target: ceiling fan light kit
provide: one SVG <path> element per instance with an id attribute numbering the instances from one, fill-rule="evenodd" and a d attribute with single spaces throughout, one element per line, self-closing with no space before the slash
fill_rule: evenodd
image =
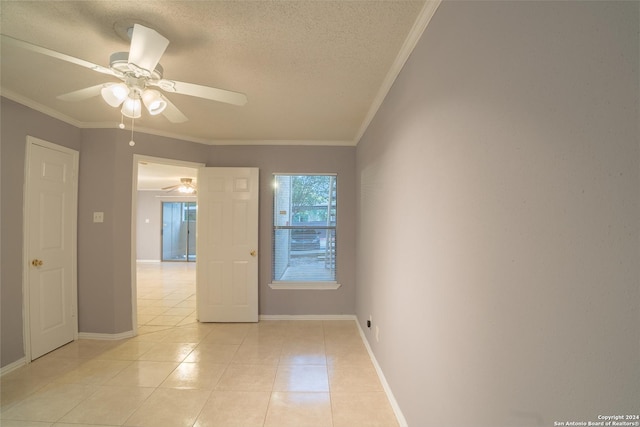
<path id="1" fill-rule="evenodd" d="M 139 24 L 133 24 L 132 28 L 126 28 L 131 41 L 129 52 L 117 52 L 110 55 L 110 63 L 108 68 L 62 53 L 7 36 L 2 34 L 3 42 L 10 43 L 21 48 L 74 64 L 99 73 L 115 77 L 122 81 L 118 83 L 111 82 L 100 84 L 57 96 L 58 99 L 65 101 L 79 101 L 101 95 L 106 103 L 114 108 L 121 107 L 122 115 L 132 119 L 141 118 L 143 102 L 150 115 L 163 115 L 172 123 L 183 123 L 189 119 L 168 99 L 160 91 L 196 97 L 239 106 L 246 104 L 247 98 L 245 94 L 192 83 L 163 79 L 163 67 L 158 63 L 169 43 L 168 39 L 152 29 Z M 118 127 L 122 129 L 124 125 L 122 120 Z M 135 145 L 132 137 L 130 145 Z"/>
<path id="2" fill-rule="evenodd" d="M 186 194 L 192 195 L 197 193 L 197 188 L 195 183 L 193 183 L 193 178 L 180 178 L 180 184 L 170 186 L 162 188 L 162 190 L 167 191 L 177 191 L 181 193 Z"/>
<path id="3" fill-rule="evenodd" d="M 120 106 L 125 100 L 128 96 L 130 91 L 126 84 L 122 83 L 114 84 L 116 83 L 107 83 L 101 90 L 101 94 L 106 103 L 115 108 Z"/>
<path id="4" fill-rule="evenodd" d="M 141 110 L 142 110 L 141 106 L 142 104 L 140 100 L 135 93 L 134 96 L 130 96 L 125 99 L 122 105 L 121 113 L 125 116 L 133 119 L 141 117 Z"/>
<path id="5" fill-rule="evenodd" d="M 161 93 L 156 90 L 150 89 L 146 89 L 142 94 L 142 99 L 148 111 L 152 115 L 157 115 L 163 112 L 167 106 L 167 103 Z"/>

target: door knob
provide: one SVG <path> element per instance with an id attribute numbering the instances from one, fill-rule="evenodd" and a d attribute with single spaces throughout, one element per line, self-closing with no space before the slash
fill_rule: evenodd
<path id="1" fill-rule="evenodd" d="M 43 260 L 33 259 L 31 264 L 35 267 L 42 266 L 43 264 Z"/>
<path id="2" fill-rule="evenodd" d="M 255 257 L 256 255 L 256 250 L 252 250 L 250 253 L 251 256 Z"/>

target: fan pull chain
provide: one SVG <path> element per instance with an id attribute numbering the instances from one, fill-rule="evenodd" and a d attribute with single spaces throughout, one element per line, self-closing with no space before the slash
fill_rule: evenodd
<path id="1" fill-rule="evenodd" d="M 117 126 L 121 129 L 124 129 L 125 127 L 123 120 L 124 122 L 124 116 L 125 115 L 121 114 L 121 123 Z"/>
<path id="2" fill-rule="evenodd" d="M 131 139 L 129 143 L 129 145 L 133 147 L 135 144 L 134 139 L 133 141 L 134 127 L 134 118 L 132 118 L 131 121 Z"/>

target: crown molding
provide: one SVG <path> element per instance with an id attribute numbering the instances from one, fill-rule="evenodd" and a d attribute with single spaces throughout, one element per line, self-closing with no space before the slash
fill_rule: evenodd
<path id="1" fill-rule="evenodd" d="M 358 133 L 354 139 L 353 145 L 357 145 L 375 116 L 391 88 L 396 79 L 428 25 L 442 1 L 443 0 L 434 0 L 432 1 L 426 1 L 422 9 L 408 35 L 392 66 L 386 76 L 362 124 Z"/>

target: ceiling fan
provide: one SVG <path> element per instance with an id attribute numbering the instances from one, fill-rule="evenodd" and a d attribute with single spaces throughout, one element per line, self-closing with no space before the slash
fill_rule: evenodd
<path id="1" fill-rule="evenodd" d="M 180 178 L 180 184 L 175 185 L 162 188 L 162 190 L 167 191 L 179 191 L 180 193 L 191 194 L 197 194 L 197 187 L 193 182 L 192 178 Z"/>
<path id="2" fill-rule="evenodd" d="M 158 63 L 170 41 L 154 30 L 138 24 L 128 30 L 131 40 L 130 52 L 115 52 L 110 57 L 110 63 L 108 68 L 74 57 L 4 35 L 1 37 L 6 41 L 20 47 L 78 65 L 120 79 L 120 83 L 109 82 L 89 87 L 61 95 L 56 98 L 67 101 L 78 101 L 101 95 L 106 102 L 113 107 L 121 107 L 122 115 L 134 119 L 140 117 L 143 103 L 150 115 L 163 114 L 171 123 L 182 123 L 189 119 L 155 87 L 165 92 L 182 94 L 240 106 L 247 104 L 246 94 L 163 78 L 163 67 Z"/>

